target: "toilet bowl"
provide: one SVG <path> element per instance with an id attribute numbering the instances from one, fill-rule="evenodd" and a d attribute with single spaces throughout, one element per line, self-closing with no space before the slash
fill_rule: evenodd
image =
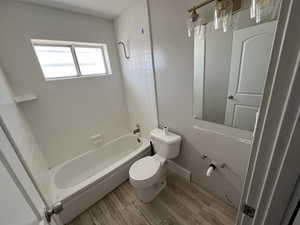
<path id="1" fill-rule="evenodd" d="M 129 172 L 130 182 L 135 189 L 138 197 L 140 200 L 146 203 L 151 202 L 160 192 L 166 185 L 166 174 L 165 163 L 167 159 L 175 158 L 179 155 L 181 139 L 181 137 L 171 132 L 165 133 L 160 129 L 155 129 L 150 132 L 151 137 L 151 141 L 156 154 L 153 156 L 147 156 L 141 159 L 136 161 L 130 168 Z"/>
<path id="2" fill-rule="evenodd" d="M 139 199 L 146 203 L 151 202 L 164 187 L 165 187 L 166 183 L 163 164 L 161 161 L 157 160 L 155 156 L 151 157 L 147 156 L 135 162 L 130 168 L 129 172 L 130 182 L 136 190 L 137 195 Z"/>

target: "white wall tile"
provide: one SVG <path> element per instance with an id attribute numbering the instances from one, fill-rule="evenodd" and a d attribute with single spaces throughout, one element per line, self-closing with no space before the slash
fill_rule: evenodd
<path id="1" fill-rule="evenodd" d="M 6 1 L 1 3 L 0 12 L 0 27 L 1 31 L 0 42 L 0 59 L 6 72 L 7 78 L 15 94 L 20 95 L 31 93 L 37 94 L 38 100 L 20 105 L 44 155 L 49 167 L 54 166 L 97 147 L 92 143 L 90 136 L 100 133 L 104 142 L 108 141 L 129 132 L 129 120 L 121 74 L 114 29 L 112 21 L 76 13 L 45 7 L 17 2 Z M 45 82 L 44 78 L 30 42 L 30 38 L 42 39 L 102 43 L 107 43 L 112 70 L 112 75 L 99 77 L 80 79 L 71 79 Z"/>
<path id="2" fill-rule="evenodd" d="M 156 102 L 154 82 L 153 65 L 151 51 L 147 5 L 146 0 L 142 0 L 136 2 L 119 16 L 115 21 L 117 40 L 126 43 L 130 53 L 130 60 L 125 59 L 123 49 L 119 46 L 119 52 L 122 68 L 127 102 L 130 120 L 130 127 L 134 128 L 136 124 L 140 124 L 141 126 L 143 136 L 148 137 L 151 130 L 157 126 L 157 119 Z"/>
<path id="3" fill-rule="evenodd" d="M 46 198 L 50 201 L 50 194 L 48 189 L 49 185 L 49 173 L 47 165 L 43 155 L 27 122 L 24 115 L 14 101 L 12 92 L 4 74 L 0 67 L 0 115 L 9 131 L 17 146 L 22 156 L 34 178 Z"/>
<path id="4" fill-rule="evenodd" d="M 17 225 L 21 225 L 38 224 L 38 220 L 29 206 L 25 200 L 22 194 L 16 185 L 11 178 L 10 175 L 0 160 L 0 178 L 1 176 L 0 183 L 1 188 L 0 197 L 1 204 L 0 207 L 0 212 L 1 224 L 6 225 L 6 224 Z"/>

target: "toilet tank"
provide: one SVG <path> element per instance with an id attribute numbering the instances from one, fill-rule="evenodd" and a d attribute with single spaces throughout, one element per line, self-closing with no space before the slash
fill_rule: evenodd
<path id="1" fill-rule="evenodd" d="M 151 139 L 152 145 L 153 143 L 154 150 L 158 155 L 166 159 L 171 159 L 176 157 L 179 155 L 180 149 L 181 140 L 181 136 L 171 132 L 168 132 L 168 134 L 164 134 L 162 129 L 160 129 L 156 128 L 150 132 Z"/>

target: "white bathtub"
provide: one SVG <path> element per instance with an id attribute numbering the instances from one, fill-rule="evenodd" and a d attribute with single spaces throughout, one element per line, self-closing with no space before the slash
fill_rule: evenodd
<path id="1" fill-rule="evenodd" d="M 64 207 L 64 211 L 60 215 L 63 222 L 67 223 L 86 209 L 122 183 L 128 178 L 128 173 L 130 165 L 138 159 L 150 153 L 150 144 L 148 140 L 140 138 L 139 141 L 137 136 L 129 134 L 120 137 L 105 144 L 96 150 L 90 151 L 51 169 L 50 171 L 51 177 L 51 182 L 52 198 L 53 202 L 61 201 Z"/>

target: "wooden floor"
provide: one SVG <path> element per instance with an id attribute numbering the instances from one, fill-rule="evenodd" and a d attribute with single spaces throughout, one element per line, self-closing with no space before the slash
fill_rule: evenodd
<path id="1" fill-rule="evenodd" d="M 68 225 L 197 225 L 234 225 L 235 211 L 224 203 L 208 193 L 192 185 L 186 183 L 177 177 L 171 176 L 168 180 L 168 185 L 151 204 L 145 204 L 138 200 L 130 183 L 126 182 L 119 187 L 72 221 Z"/>

